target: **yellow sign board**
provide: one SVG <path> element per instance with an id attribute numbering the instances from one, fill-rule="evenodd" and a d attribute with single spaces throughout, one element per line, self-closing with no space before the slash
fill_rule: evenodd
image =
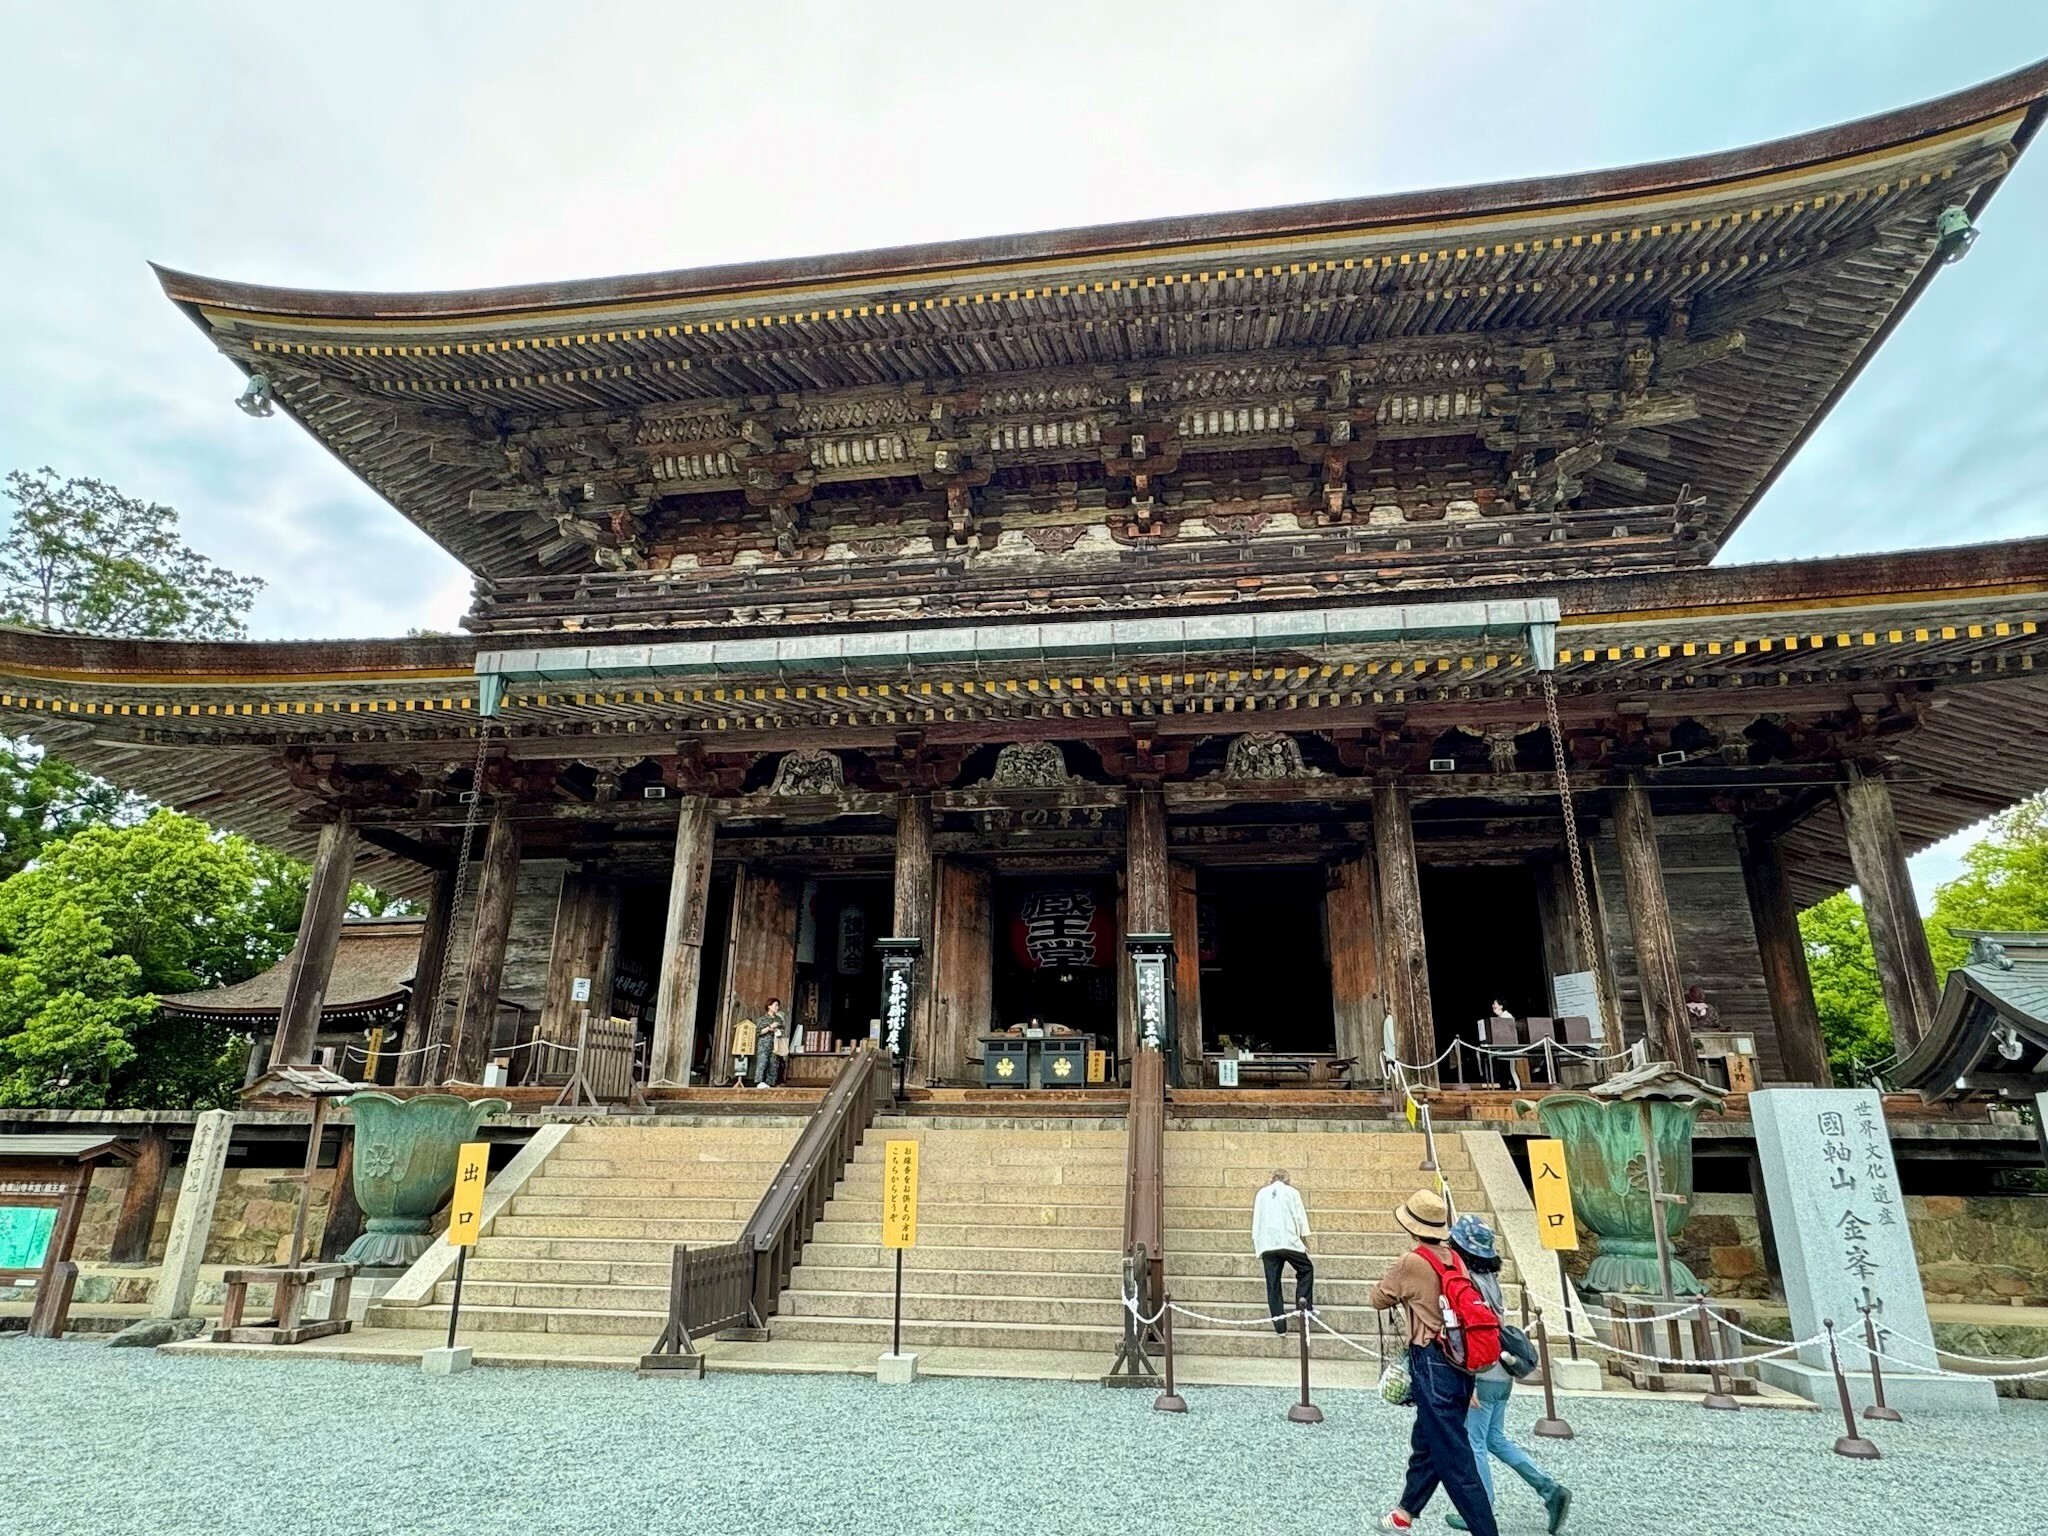
<path id="1" fill-rule="evenodd" d="M 365 1063 L 363 1076 L 365 1081 L 374 1083 L 379 1068 L 385 1032 L 381 1026 L 369 1030 L 365 1047 Z"/>
<path id="2" fill-rule="evenodd" d="M 1406 1099 L 1404 1113 L 1408 1124 L 1413 1128 L 1417 1126 L 1419 1121 L 1419 1104 L 1410 1094 Z"/>
<path id="3" fill-rule="evenodd" d="M 912 1139 L 892 1139 L 885 1143 L 883 1205 L 883 1245 L 894 1250 L 916 1246 L 919 1141 Z"/>
<path id="4" fill-rule="evenodd" d="M 1104 1082 L 1106 1078 L 1107 1062 L 1107 1051 L 1100 1049 L 1091 1049 L 1087 1054 L 1087 1068 L 1086 1081 L 1092 1084 Z"/>
<path id="5" fill-rule="evenodd" d="M 1578 1250 L 1579 1244 L 1567 1174 L 1563 1143 L 1557 1140 L 1539 1139 L 1529 1141 L 1528 1147 L 1534 1203 L 1537 1211 L 1540 1241 L 1547 1250 Z"/>
<path id="6" fill-rule="evenodd" d="M 453 1246 L 466 1247 L 476 1244 L 481 1226 L 481 1218 L 489 1171 L 489 1148 L 485 1142 L 470 1142 L 459 1148 L 454 1192 L 451 1200 L 447 1239 Z"/>

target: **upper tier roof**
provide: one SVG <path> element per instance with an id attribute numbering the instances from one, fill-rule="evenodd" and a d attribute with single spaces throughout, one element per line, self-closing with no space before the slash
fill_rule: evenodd
<path id="1" fill-rule="evenodd" d="M 243 369 L 268 373 L 284 406 L 401 511 L 479 573 L 510 578 L 616 558 L 646 519 L 708 519 L 709 497 L 729 488 L 755 508 L 792 504 L 777 489 L 858 481 L 932 489 L 964 461 L 984 470 L 1114 458 L 1135 431 L 1151 448 L 1190 432 L 1191 406 L 1235 405 L 1242 442 L 1205 439 L 1202 452 L 1256 448 L 1322 462 L 1356 440 L 1475 437 L 1506 464 L 1503 507 L 1677 507 L 1670 564 L 1709 559 L 1934 272 L 1935 217 L 1952 203 L 1977 214 L 2038 126 L 2048 88 L 2047 62 L 1923 105 L 1735 152 L 1579 176 L 619 278 L 417 295 L 321 292 L 237 284 L 159 269 L 164 288 Z"/>

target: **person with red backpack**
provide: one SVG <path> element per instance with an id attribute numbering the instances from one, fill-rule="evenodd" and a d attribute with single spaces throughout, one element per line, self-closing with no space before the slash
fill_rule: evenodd
<path id="1" fill-rule="evenodd" d="M 1410 1400 L 1416 1415 L 1411 1438 L 1411 1454 L 1400 1504 L 1379 1522 L 1382 1531 L 1409 1532 L 1440 1485 L 1471 1532 L 1479 1536 L 1499 1536 L 1492 1505 L 1480 1475 L 1467 1432 L 1467 1410 L 1474 1393 L 1474 1375 L 1501 1359 L 1500 1317 L 1486 1302 L 1458 1255 L 1446 1246 L 1450 1228 L 1448 1205 L 1439 1194 L 1425 1190 L 1414 1193 L 1393 1213 L 1398 1224 L 1419 1240 L 1417 1246 L 1394 1263 L 1373 1289 L 1371 1305 L 1380 1310 L 1401 1307 L 1407 1314 L 1409 1339 L 1407 1354 Z"/>

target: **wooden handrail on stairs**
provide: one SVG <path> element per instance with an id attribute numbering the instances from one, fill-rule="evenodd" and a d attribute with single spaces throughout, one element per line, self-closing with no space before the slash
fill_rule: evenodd
<path id="1" fill-rule="evenodd" d="M 1163 1251 L 1164 1231 L 1164 1158 L 1166 1061 L 1162 1052 L 1155 1048 L 1139 1048 L 1131 1059 L 1131 1087 L 1128 1113 L 1124 1229 L 1124 1291 L 1138 1311 L 1135 1317 L 1126 1309 L 1123 1338 L 1105 1385 L 1152 1385 L 1158 1380 L 1151 1355 L 1161 1339 L 1157 1322 L 1144 1322 L 1157 1314 L 1165 1292 Z"/>
<path id="2" fill-rule="evenodd" d="M 707 1333 L 742 1330 L 741 1337 L 760 1337 L 795 1264 L 875 1115 L 878 1092 L 887 1084 L 878 1053 L 870 1043 L 857 1047 L 812 1115 L 735 1241 L 698 1249 L 674 1248 L 667 1318 L 652 1351 L 641 1359 L 641 1370 L 681 1369 L 702 1374 L 703 1361 L 693 1342 Z"/>

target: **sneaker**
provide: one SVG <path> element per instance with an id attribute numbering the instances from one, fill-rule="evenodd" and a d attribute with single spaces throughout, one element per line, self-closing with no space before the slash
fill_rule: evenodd
<path id="1" fill-rule="evenodd" d="M 1379 1529 L 1384 1532 L 1411 1532 L 1414 1527 L 1412 1519 L 1405 1513 L 1397 1509 L 1384 1516 L 1379 1523 Z"/>
<path id="2" fill-rule="evenodd" d="M 1458 1531 L 1469 1531 L 1469 1527 L 1461 1515 L 1453 1511 L 1446 1515 L 1446 1524 L 1450 1529 Z"/>
<path id="3" fill-rule="evenodd" d="M 1570 1511 L 1572 1496 L 1570 1490 L 1562 1485 L 1553 1485 L 1552 1489 L 1543 1498 L 1548 1517 L 1547 1529 L 1551 1536 L 1556 1536 L 1561 1530 Z"/>

